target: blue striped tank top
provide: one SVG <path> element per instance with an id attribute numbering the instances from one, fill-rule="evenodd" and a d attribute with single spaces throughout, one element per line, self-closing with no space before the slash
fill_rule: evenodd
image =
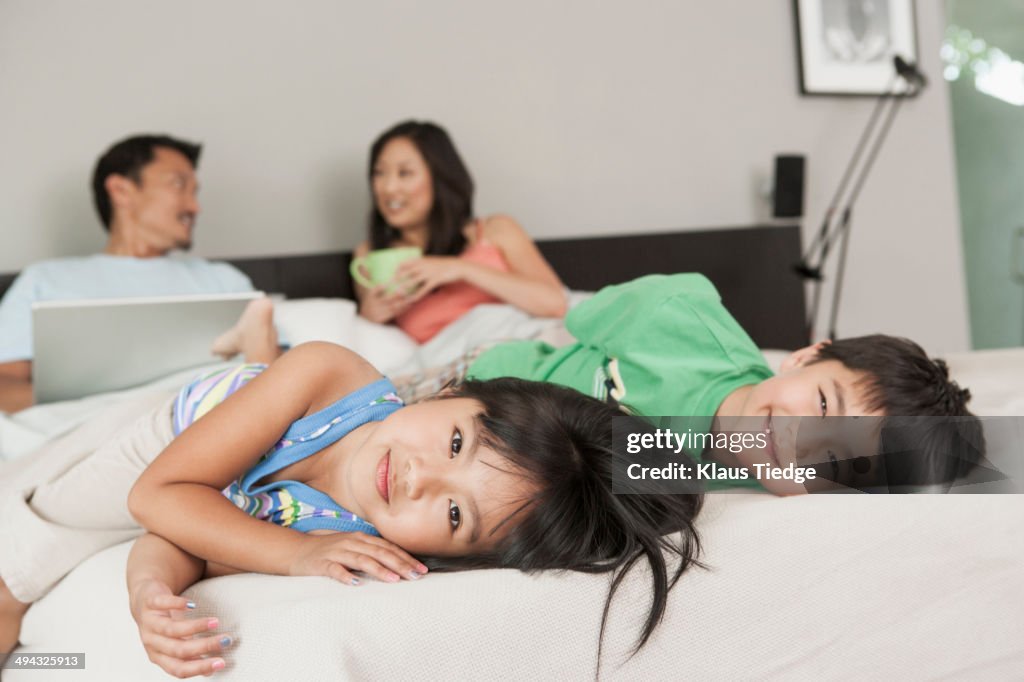
<path id="1" fill-rule="evenodd" d="M 382 420 L 404 405 L 390 380 L 383 378 L 357 390 L 322 410 L 295 421 L 271 449 L 248 471 L 221 492 L 239 508 L 254 517 L 304 532 L 312 530 L 328 530 L 379 535 L 373 525 L 342 507 L 326 494 L 301 482 L 288 480 L 256 485 L 258 481 L 333 444 L 353 430 L 369 422 Z M 177 435 L 264 370 L 266 365 L 248 364 L 226 370 L 220 370 L 201 376 L 181 390 L 173 408 L 173 429 Z"/>

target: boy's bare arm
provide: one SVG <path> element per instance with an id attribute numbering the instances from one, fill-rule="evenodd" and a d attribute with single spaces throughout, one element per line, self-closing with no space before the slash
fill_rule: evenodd
<path id="1" fill-rule="evenodd" d="M 22 360 L 4 363 L 0 363 L 0 411 L 7 412 L 15 412 L 33 405 L 33 390 L 31 378 L 32 374 L 32 363 L 28 360 Z"/>

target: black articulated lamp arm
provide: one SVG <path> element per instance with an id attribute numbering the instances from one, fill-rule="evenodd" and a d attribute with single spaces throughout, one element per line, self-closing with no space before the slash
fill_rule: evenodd
<path id="1" fill-rule="evenodd" d="M 793 267 L 802 278 L 811 282 L 813 289 L 807 321 L 807 337 L 809 342 L 813 341 L 819 308 L 825 266 L 835 241 L 840 238 L 839 260 L 831 307 L 828 334 L 830 339 L 836 338 L 836 325 L 842 288 L 853 208 L 874 162 L 886 138 L 896 114 L 905 97 L 916 94 L 926 85 L 926 79 L 915 65 L 907 62 L 897 55 L 893 59 L 895 72 L 885 92 L 879 96 L 834 194 L 826 210 L 820 227 L 800 262 Z M 894 87 L 901 78 L 907 84 L 906 92 L 894 93 Z"/>

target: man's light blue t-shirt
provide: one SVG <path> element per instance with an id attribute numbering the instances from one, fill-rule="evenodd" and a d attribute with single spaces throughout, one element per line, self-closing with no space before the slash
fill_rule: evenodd
<path id="1" fill-rule="evenodd" d="M 173 255 L 165 257 L 143 258 L 99 254 L 87 257 L 54 259 L 27 266 L 12 284 L 0 303 L 0 363 L 32 358 L 32 302 L 41 301 L 249 292 L 254 289 L 248 277 L 229 264 L 211 262 L 198 257 Z"/>

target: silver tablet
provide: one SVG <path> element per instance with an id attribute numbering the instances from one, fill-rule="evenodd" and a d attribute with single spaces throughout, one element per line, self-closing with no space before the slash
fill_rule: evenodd
<path id="1" fill-rule="evenodd" d="M 249 301 L 260 296 L 260 291 L 247 293 L 115 299 L 39 302 L 33 304 L 33 380 L 36 403 L 45 403 L 138 386 L 175 372 L 217 361 L 210 349 L 215 338 L 235 324 Z"/>

